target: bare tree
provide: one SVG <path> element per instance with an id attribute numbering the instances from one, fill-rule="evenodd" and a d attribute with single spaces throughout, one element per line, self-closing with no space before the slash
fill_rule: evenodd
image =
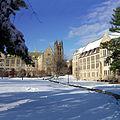
<path id="1" fill-rule="evenodd" d="M 26 74 L 26 71 L 23 69 L 21 69 L 19 73 L 19 77 L 22 77 L 22 79 L 22 81 L 24 76 L 25 78 Z"/>

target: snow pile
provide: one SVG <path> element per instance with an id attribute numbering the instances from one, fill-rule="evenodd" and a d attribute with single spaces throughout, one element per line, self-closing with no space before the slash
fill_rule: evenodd
<path id="1" fill-rule="evenodd" d="M 25 91 L 32 92 L 36 92 L 40 90 L 38 88 L 28 87 L 29 88 L 25 88 Z"/>

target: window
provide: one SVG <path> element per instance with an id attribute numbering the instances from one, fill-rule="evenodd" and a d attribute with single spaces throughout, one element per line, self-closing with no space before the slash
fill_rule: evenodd
<path id="1" fill-rule="evenodd" d="M 100 67 L 99 66 L 99 63 L 96 63 L 96 68 Z"/>
<path id="2" fill-rule="evenodd" d="M 11 66 L 14 66 L 15 64 L 15 59 L 11 59 Z"/>
<path id="3" fill-rule="evenodd" d="M 85 51 L 84 56 L 87 56 L 88 53 L 86 52 Z"/>
<path id="4" fill-rule="evenodd" d="M 81 57 L 84 57 L 84 53 L 83 54 L 82 52 Z"/>
<path id="5" fill-rule="evenodd" d="M 82 78 L 82 73 L 80 75 Z"/>
<path id="6" fill-rule="evenodd" d="M 100 67 L 99 66 L 99 55 L 96 55 L 96 68 Z"/>
<path id="7" fill-rule="evenodd" d="M 88 77 L 90 77 L 90 73 L 88 73 Z"/>
<path id="8" fill-rule="evenodd" d="M 92 77 L 95 77 L 95 72 L 92 72 Z"/>
<path id="9" fill-rule="evenodd" d="M 95 54 L 96 53 L 96 49 L 93 49 L 91 52 L 91 54 Z"/>
<path id="10" fill-rule="evenodd" d="M 105 58 L 106 54 L 106 50 L 107 49 L 103 50 L 103 55 Z"/>
<path id="11" fill-rule="evenodd" d="M 90 57 L 88 57 L 87 60 L 87 69 L 90 69 Z"/>
<path id="12" fill-rule="evenodd" d="M 22 62 L 22 66 L 25 66 L 25 62 L 23 60 Z"/>
<path id="13" fill-rule="evenodd" d="M 10 60 L 6 59 L 6 66 L 9 66 L 9 61 Z"/>
<path id="14" fill-rule="evenodd" d="M 3 71 L 4 69 L 5 68 L 0 68 L 0 71 Z"/>
<path id="15" fill-rule="evenodd" d="M 0 62 L 4 62 L 4 59 L 0 59 Z"/>
<path id="16" fill-rule="evenodd" d="M 94 56 L 91 56 L 91 68 L 94 69 L 95 67 L 95 63 Z"/>
<path id="17" fill-rule="evenodd" d="M 89 50 L 87 56 L 91 55 L 90 54 L 90 51 Z"/>
<path id="18" fill-rule="evenodd" d="M 90 56 L 92 54 L 92 50 L 90 50 L 89 53 Z"/>
<path id="19" fill-rule="evenodd" d="M 17 59 L 17 66 L 20 66 L 20 59 Z"/>
<path id="20" fill-rule="evenodd" d="M 84 77 L 86 77 L 86 73 L 84 73 Z"/>
<path id="21" fill-rule="evenodd" d="M 104 70 L 104 76 L 107 76 L 107 70 Z"/>
<path id="22" fill-rule="evenodd" d="M 111 54 L 109 50 L 107 50 L 107 55 L 110 55 Z"/>
<path id="23" fill-rule="evenodd" d="M 97 78 L 99 75 L 97 71 L 96 74 Z"/>
<path id="24" fill-rule="evenodd" d="M 4 66 L 4 64 L 2 63 L 0 63 L 0 66 Z"/>
<path id="25" fill-rule="evenodd" d="M 86 58 L 84 58 L 83 61 L 83 69 L 86 70 Z"/>
<path id="26" fill-rule="evenodd" d="M 9 71 L 9 68 L 6 68 L 6 71 Z"/>
<path id="27" fill-rule="evenodd" d="M 99 50 L 101 49 L 97 48 L 96 49 L 96 53 L 99 53 Z"/>
<path id="28" fill-rule="evenodd" d="M 82 70 L 82 59 L 80 59 L 80 70 Z"/>
<path id="29" fill-rule="evenodd" d="M 111 75 L 111 71 L 109 69 L 108 71 L 108 75 Z"/>

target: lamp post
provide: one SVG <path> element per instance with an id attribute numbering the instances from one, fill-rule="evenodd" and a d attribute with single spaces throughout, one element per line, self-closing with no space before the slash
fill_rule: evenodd
<path id="1" fill-rule="evenodd" d="M 70 81 L 69 80 L 69 69 L 68 72 L 68 85 Z"/>

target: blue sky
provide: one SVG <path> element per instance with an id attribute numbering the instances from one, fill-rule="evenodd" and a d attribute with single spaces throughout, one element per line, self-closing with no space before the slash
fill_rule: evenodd
<path id="1" fill-rule="evenodd" d="M 87 44 L 87 43 L 102 37 L 105 32 L 108 32 L 108 30 L 110 26 L 109 22 L 114 9 L 119 6 L 120 6 L 120 0 L 29 0 L 33 8 L 36 12 L 38 14 L 39 18 L 42 22 L 40 23 L 34 15 L 29 5 L 27 0 L 25 0 L 28 5 L 29 10 L 22 9 L 21 11 L 17 12 L 14 23 L 16 26 L 24 35 L 25 40 L 27 45 L 30 52 L 33 52 L 35 48 L 40 52 L 44 51 L 49 45 L 53 48 L 53 44 L 55 40 L 59 40 L 57 41 L 63 40 L 64 48 L 64 54 L 70 59 L 72 55 L 75 50 Z"/>

